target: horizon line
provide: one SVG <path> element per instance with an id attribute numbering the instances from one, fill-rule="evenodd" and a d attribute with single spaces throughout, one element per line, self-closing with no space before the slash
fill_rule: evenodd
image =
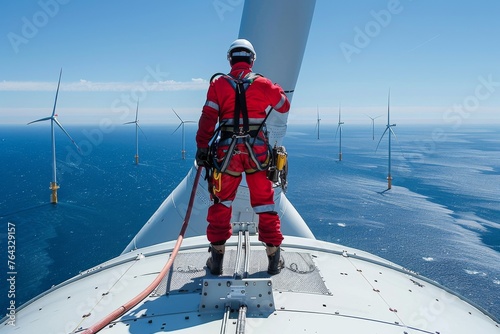
<path id="1" fill-rule="evenodd" d="M 150 82 L 139 81 L 133 82 L 95 82 L 83 79 L 75 82 L 61 82 L 60 91 L 81 92 L 111 92 L 132 91 L 139 88 L 148 91 L 180 91 L 207 90 L 209 81 L 201 78 L 193 78 L 189 81 L 181 81 L 169 80 Z M 17 81 L 5 81 L 0 81 L 0 91 L 46 92 L 54 92 L 57 86 L 57 82 Z"/>

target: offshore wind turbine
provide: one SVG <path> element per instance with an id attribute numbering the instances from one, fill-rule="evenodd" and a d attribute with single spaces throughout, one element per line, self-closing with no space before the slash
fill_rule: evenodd
<path id="1" fill-rule="evenodd" d="M 371 119 L 372 125 L 372 140 L 374 140 L 374 120 L 382 116 L 380 115 L 375 117 L 371 117 L 371 116 L 364 114 Z"/>
<path id="2" fill-rule="evenodd" d="M 319 141 L 320 137 L 320 120 L 321 120 L 319 116 L 319 109 L 317 106 L 317 120 L 315 130 L 317 129 L 317 138 Z"/>
<path id="3" fill-rule="evenodd" d="M 185 145 L 185 123 L 196 123 L 196 121 L 186 121 L 182 120 L 180 116 L 176 113 L 174 109 L 172 107 L 172 109 L 174 113 L 180 121 L 180 123 L 178 127 L 176 128 L 172 134 L 176 132 L 181 126 L 182 128 L 182 148 L 181 152 L 182 156 L 182 159 L 185 160 L 185 152 L 186 154 Z"/>
<path id="4" fill-rule="evenodd" d="M 136 114 L 135 121 L 132 121 L 124 123 L 124 125 L 127 124 L 135 124 L 136 126 L 136 146 L 135 163 L 138 164 L 139 162 L 138 143 L 138 130 L 140 129 L 142 133 L 145 135 L 142 129 L 143 128 L 140 128 L 138 118 L 138 109 L 139 101 L 137 101 Z"/>
<path id="5" fill-rule="evenodd" d="M 339 119 L 337 128 L 335 136 L 335 140 L 338 132 L 339 134 L 339 161 L 342 161 L 342 124 L 344 124 L 345 123 L 341 121 L 341 107 L 339 103 Z"/>
<path id="6" fill-rule="evenodd" d="M 387 178 L 388 182 L 388 189 L 392 189 L 392 185 L 391 164 L 391 134 L 393 134 L 397 139 L 396 135 L 392 129 L 392 127 L 396 126 L 396 124 L 391 124 L 390 121 L 390 91 L 389 89 L 388 100 L 387 119 L 387 123 L 386 128 L 383 133 L 377 145 L 376 151 L 382 139 L 386 132 L 388 132 L 388 174 Z"/>
<path id="7" fill-rule="evenodd" d="M 265 328 L 268 334 L 286 329 L 288 334 L 302 334 L 307 330 L 318 332 L 361 333 L 371 332 L 384 333 L 412 333 L 499 334 L 500 322 L 488 311 L 471 303 L 451 290 L 421 275 L 366 251 L 318 240 L 299 212 L 288 199 L 280 187 L 275 188 L 274 198 L 282 221 L 281 229 L 285 239 L 281 256 L 288 265 L 277 276 L 262 275 L 268 268 L 257 230 L 259 216 L 248 211 L 251 205 L 246 185 L 240 184 L 231 206 L 231 215 L 239 226 L 239 233 L 231 236 L 225 246 L 224 273 L 220 276 L 210 275 L 202 268 L 207 258 L 206 217 L 211 204 L 210 191 L 200 176 L 204 170 L 191 162 L 191 169 L 119 255 L 56 286 L 32 299 L 20 308 L 12 298 L 8 314 L 3 318 L 0 333 L 13 334 L 9 327 L 15 327 L 16 334 L 50 333 L 109 334 L 110 328 L 114 334 L 157 334 L 159 326 L 172 334 L 214 333 L 251 333 L 256 327 Z M 239 33 L 259 45 L 273 45 L 275 48 L 262 48 L 259 55 L 259 65 L 270 78 L 284 78 L 280 82 L 285 91 L 294 91 L 314 11 L 315 1 L 295 1 L 283 0 L 261 1 L 245 1 Z M 288 120 L 274 117 L 267 122 L 270 129 L 282 129 Z M 280 143 L 286 131 L 276 131 L 271 141 Z M 315 198 L 315 193 L 303 189 L 299 195 Z M 8 279 L 13 293 L 15 286 L 15 274 Z M 337 294 L 340 284 L 349 284 L 349 288 Z M 275 49 L 290 57 L 275 58 Z M 338 276 L 340 267 L 343 275 L 349 275 L 348 282 Z M 120 218 L 107 215 L 107 221 L 113 222 Z M 282 35 L 289 33 L 294 38 L 293 43 Z M 304 203 L 307 209 L 315 209 L 315 204 Z M 345 203 L 355 210 L 357 203 Z M 259 24 L 255 24 L 255 17 L 261 18 Z M 113 282 L 112 286 L 102 285 L 107 282 Z M 277 10 L 284 14 L 276 17 Z M 93 250 L 86 248 L 88 255 Z"/>
<path id="8" fill-rule="evenodd" d="M 57 182 L 56 156 L 55 138 L 54 123 L 60 128 L 77 148 L 80 152 L 80 149 L 76 143 L 62 125 L 57 119 L 57 114 L 55 113 L 58 95 L 62 73 L 62 68 L 61 68 L 57 87 L 53 109 L 51 116 L 32 121 L 26 124 L 29 124 L 27 125 L 37 122 L 49 120 L 51 121 L 51 134 L 52 156 L 52 180 L 49 188 L 52 191 L 51 196 L 51 204 L 57 204 L 58 200 L 57 191 L 60 187 Z"/>

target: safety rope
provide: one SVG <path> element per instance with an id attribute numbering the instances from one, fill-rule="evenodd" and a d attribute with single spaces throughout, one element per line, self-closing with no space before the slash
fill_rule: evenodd
<path id="1" fill-rule="evenodd" d="M 186 215 L 174 248 L 169 259 L 161 271 L 152 283 L 148 287 L 135 297 L 126 303 L 92 326 L 86 329 L 82 334 L 93 334 L 98 332 L 116 319 L 121 316 L 134 307 L 152 293 L 153 291 L 160 283 L 169 271 L 177 255 L 181 245 L 189 222 L 197 188 L 202 168 L 198 166 L 193 185 Z"/>

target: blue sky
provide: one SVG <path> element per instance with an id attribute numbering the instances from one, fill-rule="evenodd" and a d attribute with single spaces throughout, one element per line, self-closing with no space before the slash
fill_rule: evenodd
<path id="1" fill-rule="evenodd" d="M 23 124 L 35 119 L 47 116 L 51 113 L 60 67 L 63 71 L 57 110 L 61 123 L 98 123 L 104 120 L 119 124 L 133 119 L 137 97 L 140 102 L 140 123 L 177 123 L 172 107 L 186 120 L 197 120 L 206 95 L 207 82 L 213 73 L 229 70 L 225 55 L 230 43 L 237 37 L 243 4 L 242 0 L 215 0 L 183 1 L 179 0 L 117 1 L 40 0 L 36 1 L 8 1 L 2 4 L 0 26 L 0 124 L 16 123 Z M 473 1 L 429 0 L 317 0 L 308 42 L 293 100 L 289 123 L 315 124 L 316 110 L 320 112 L 322 123 L 335 123 L 338 119 L 338 105 L 342 105 L 343 121 L 347 124 L 363 124 L 370 121 L 366 115 L 376 116 L 385 114 L 387 109 L 387 93 L 391 89 L 391 117 L 394 122 L 411 124 L 428 123 L 458 127 L 464 124 L 500 123 L 500 22 L 498 18 L 500 3 L 496 0 Z"/>

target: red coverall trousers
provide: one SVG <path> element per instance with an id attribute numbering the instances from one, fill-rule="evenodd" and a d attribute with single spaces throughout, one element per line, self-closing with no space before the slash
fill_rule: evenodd
<path id="1" fill-rule="evenodd" d="M 280 228 L 280 220 L 274 208 L 274 192 L 271 181 L 266 177 L 266 171 L 255 171 L 255 164 L 250 157 L 245 144 L 237 144 L 226 173 L 221 173 L 215 172 L 213 176 L 213 189 L 214 195 L 219 201 L 208 208 L 207 220 L 209 224 L 207 228 L 207 238 L 212 243 L 218 243 L 226 241 L 232 234 L 232 227 L 230 222 L 232 213 L 232 202 L 236 196 L 237 189 L 242 179 L 242 173 L 245 172 L 246 179 L 250 194 L 250 202 L 253 209 L 259 216 L 258 232 L 260 241 L 276 246 L 280 246 L 283 238 Z M 257 146 L 254 151 L 256 152 L 259 161 L 263 162 L 268 156 L 262 153 L 268 148 L 264 146 Z M 224 155 L 223 148 L 219 148 L 219 157 Z"/>

